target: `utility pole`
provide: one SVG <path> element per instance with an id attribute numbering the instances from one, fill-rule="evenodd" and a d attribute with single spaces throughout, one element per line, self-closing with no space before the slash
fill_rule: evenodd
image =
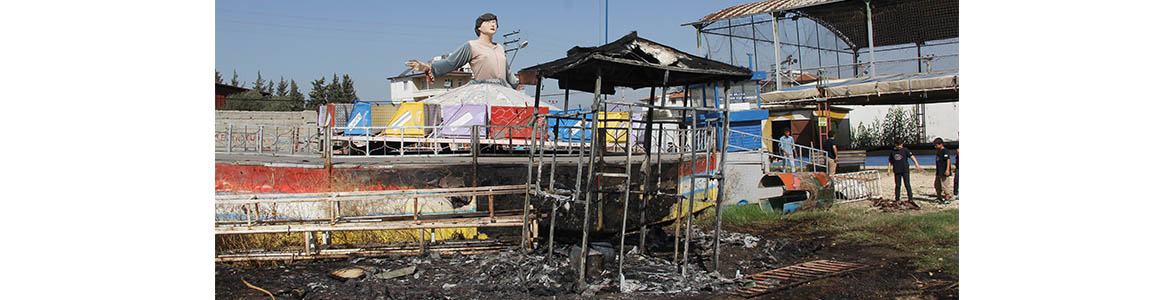
<path id="1" fill-rule="evenodd" d="M 517 30 L 501 35 L 507 40 L 501 43 L 501 44 L 505 46 L 506 48 L 505 52 L 507 53 L 512 51 L 516 51 L 520 47 L 507 48 L 512 44 L 516 44 L 514 43 L 520 42 L 520 39 L 514 39 L 508 40 L 509 37 L 520 33 L 520 30 Z"/>

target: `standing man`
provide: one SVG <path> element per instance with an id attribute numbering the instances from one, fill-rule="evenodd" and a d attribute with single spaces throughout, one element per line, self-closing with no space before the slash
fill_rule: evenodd
<path id="1" fill-rule="evenodd" d="M 958 148 L 955 152 L 954 157 L 954 162 L 955 168 L 953 174 L 954 174 L 953 179 L 953 194 L 958 197 L 958 179 L 959 157 L 959 151 Z"/>
<path id="2" fill-rule="evenodd" d="M 784 135 L 779 140 L 779 147 L 782 152 L 781 155 L 783 158 L 782 169 L 788 169 L 792 162 L 794 146 L 793 140 L 790 129 L 786 128 L 784 131 Z"/>
<path id="3" fill-rule="evenodd" d="M 902 140 L 896 140 L 894 148 L 888 158 L 888 177 L 893 172 L 895 183 L 895 195 L 896 201 L 900 201 L 900 181 L 906 188 L 909 202 L 913 200 L 911 187 L 910 183 L 908 158 L 914 161 L 917 169 L 922 170 L 917 160 L 909 150 L 905 148 Z"/>
<path id="4" fill-rule="evenodd" d="M 837 150 L 834 133 L 832 131 L 828 133 L 828 139 L 823 142 L 823 150 L 827 152 L 828 160 L 827 158 L 828 174 L 831 175 L 836 174 L 836 162 Z"/>
<path id="5" fill-rule="evenodd" d="M 934 186 L 936 190 L 936 197 L 939 202 L 943 204 L 950 202 L 952 189 L 946 186 L 951 184 L 949 178 L 952 174 L 950 156 L 949 151 L 945 149 L 942 139 L 937 137 L 933 142 L 936 149 L 936 173 Z"/>

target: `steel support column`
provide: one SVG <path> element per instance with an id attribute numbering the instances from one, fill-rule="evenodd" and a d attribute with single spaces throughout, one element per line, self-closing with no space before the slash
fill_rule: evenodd
<path id="1" fill-rule="evenodd" d="M 868 41 L 870 56 L 870 68 L 869 77 L 873 78 L 877 72 L 876 71 L 874 63 L 875 61 L 874 51 L 873 30 L 872 14 L 871 12 L 870 1 L 866 1 L 867 24 L 868 36 Z"/>
<path id="2" fill-rule="evenodd" d="M 779 23 L 777 20 L 778 16 L 775 14 L 770 14 L 772 20 L 773 30 L 774 59 L 775 73 L 774 82 L 776 86 L 775 90 L 781 90 L 781 86 L 780 82 L 781 78 L 780 63 L 780 56 L 779 31 Z"/>

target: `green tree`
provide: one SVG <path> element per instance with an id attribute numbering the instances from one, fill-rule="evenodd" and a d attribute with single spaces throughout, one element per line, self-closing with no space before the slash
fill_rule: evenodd
<path id="1" fill-rule="evenodd" d="M 881 142 L 885 145 L 893 145 L 896 140 L 901 140 L 907 143 L 922 142 L 913 140 L 914 132 L 918 118 L 914 114 L 907 110 L 897 106 L 888 110 L 881 128 Z"/>
<path id="2" fill-rule="evenodd" d="M 264 98 L 259 90 L 250 90 L 245 92 L 230 95 L 226 97 L 226 109 L 231 110 L 256 111 L 262 109 Z"/>
<path id="3" fill-rule="evenodd" d="M 217 69 L 215 72 L 215 82 L 218 84 L 223 84 L 223 79 L 220 73 Z"/>
<path id="4" fill-rule="evenodd" d="M 324 75 L 321 79 L 315 80 L 311 82 L 312 86 L 310 91 L 308 95 L 309 97 L 309 107 L 315 108 L 323 104 L 327 103 L 328 97 L 327 87 L 325 84 L 325 79 Z"/>
<path id="5" fill-rule="evenodd" d="M 276 88 L 276 95 L 281 97 L 285 97 L 289 96 L 288 89 L 289 88 L 288 83 L 282 76 L 280 81 Z"/>
<path id="6" fill-rule="evenodd" d="M 867 148 L 893 145 L 896 140 L 901 140 L 907 143 L 924 142 L 913 140 L 914 130 L 918 121 L 918 117 L 902 107 L 894 107 L 889 109 L 887 113 L 882 120 L 876 118 L 869 125 L 865 124 L 860 124 L 852 130 L 853 136 L 853 140 L 851 146 L 855 148 Z"/>
<path id="7" fill-rule="evenodd" d="M 305 96 L 300 92 L 295 80 L 291 80 L 290 89 L 288 93 L 288 97 L 293 100 L 303 102 L 302 106 L 306 105 L 305 100 Z"/>
<path id="8" fill-rule="evenodd" d="M 869 127 L 864 123 L 860 124 L 852 130 L 851 148 L 867 148 L 877 146 L 879 143 L 880 135 L 877 129 L 881 126 L 878 120 L 876 118 Z"/>
<path id="9" fill-rule="evenodd" d="M 258 74 L 256 81 L 253 82 L 252 90 L 263 91 L 265 86 L 265 81 L 262 77 L 260 71 L 258 71 L 257 76 Z"/>
<path id="10" fill-rule="evenodd" d="M 232 95 L 226 98 L 226 106 L 228 110 L 261 111 L 299 111 L 304 109 L 302 100 L 294 100 L 287 97 L 265 96 L 258 90 L 249 90 L 249 91 Z"/>
<path id="11" fill-rule="evenodd" d="M 239 86 L 238 76 L 235 69 L 234 71 L 233 69 L 233 76 L 230 83 L 231 83 L 232 86 Z"/>
<path id="12" fill-rule="evenodd" d="M 274 82 L 270 80 L 265 88 L 265 92 L 269 93 L 270 94 L 274 94 Z"/>
<path id="13" fill-rule="evenodd" d="M 343 98 L 348 102 L 358 99 L 355 88 L 354 87 L 353 82 L 348 74 L 344 74 L 342 80 L 342 92 Z"/>
<path id="14" fill-rule="evenodd" d="M 332 82 L 327 86 L 327 103 L 342 103 L 349 102 L 344 99 L 341 83 L 339 81 L 339 77 L 334 73 Z"/>

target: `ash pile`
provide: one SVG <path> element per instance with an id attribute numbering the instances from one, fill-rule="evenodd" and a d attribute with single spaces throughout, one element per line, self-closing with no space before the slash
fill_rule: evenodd
<path id="1" fill-rule="evenodd" d="M 690 296 L 722 294 L 739 287 L 735 274 L 719 274 L 710 270 L 714 240 L 710 233 L 695 230 L 693 234 L 686 277 L 681 274 L 681 266 L 672 262 L 673 239 L 667 240 L 665 249 L 648 248 L 649 255 L 639 255 L 636 247 L 628 246 L 624 260 L 624 271 L 619 274 L 617 247 L 607 242 L 591 242 L 587 256 L 585 285 L 578 285 L 580 245 L 556 244 L 551 255 L 546 245 L 526 255 L 515 248 L 471 255 L 430 253 L 420 256 L 358 257 L 340 260 L 323 260 L 266 267 L 229 265 L 216 265 L 216 295 L 225 298 L 243 298 L 266 295 L 246 286 L 240 279 L 274 294 L 277 299 L 325 299 L 348 298 L 371 299 L 506 299 L 548 297 L 599 297 L 642 298 L 655 295 Z M 735 233 L 722 233 L 720 248 L 741 247 L 764 251 L 790 249 L 751 235 Z M 679 257 L 682 257 L 683 244 L 681 239 Z"/>
<path id="2" fill-rule="evenodd" d="M 920 206 L 910 199 L 901 201 L 897 200 L 889 199 L 884 199 L 880 197 L 872 200 L 872 207 L 875 207 L 882 211 L 886 212 L 890 212 L 906 210 L 919 210 Z"/>

